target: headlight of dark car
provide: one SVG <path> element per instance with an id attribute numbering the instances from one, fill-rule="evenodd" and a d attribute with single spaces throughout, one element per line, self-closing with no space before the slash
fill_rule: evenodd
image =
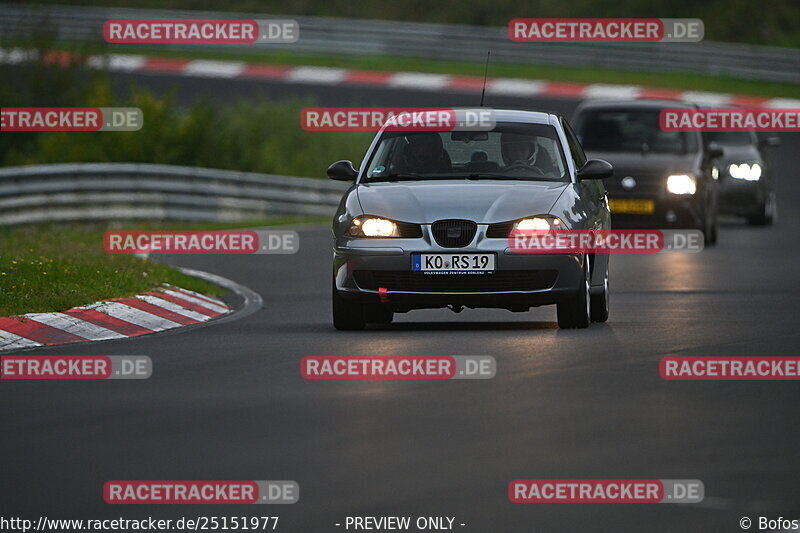
<path id="1" fill-rule="evenodd" d="M 669 193 L 679 195 L 693 195 L 696 193 L 697 183 L 695 176 L 688 174 L 676 174 L 668 176 L 666 185 Z"/>
<path id="2" fill-rule="evenodd" d="M 757 162 L 750 165 L 746 163 L 736 164 L 735 163 L 728 166 L 728 173 L 731 178 L 749 181 L 758 181 L 762 174 L 762 168 Z"/>

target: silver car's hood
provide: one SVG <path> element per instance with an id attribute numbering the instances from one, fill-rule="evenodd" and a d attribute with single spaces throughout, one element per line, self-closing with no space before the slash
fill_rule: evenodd
<path id="1" fill-rule="evenodd" d="M 564 182 L 545 182 L 494 180 L 469 181 L 462 179 L 400 182 L 395 183 L 381 182 L 359 185 L 356 191 L 365 214 L 380 216 L 400 221 L 427 224 L 443 219 L 466 219 L 481 223 L 502 222 L 548 212 L 568 184 Z"/>

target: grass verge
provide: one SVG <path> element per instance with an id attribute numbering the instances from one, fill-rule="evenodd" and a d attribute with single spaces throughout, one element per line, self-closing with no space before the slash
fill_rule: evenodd
<path id="1" fill-rule="evenodd" d="M 105 252 L 102 245 L 104 232 L 111 227 L 103 224 L 47 224 L 0 228 L 0 316 L 11 316 L 34 312 L 56 312 L 110 298 L 129 297 L 167 283 L 210 295 L 217 295 L 227 292 L 223 288 L 184 274 L 164 264 L 127 255 L 112 255 Z M 124 227 L 133 230 L 215 230 L 266 226 L 308 221 L 316 223 L 320 219 L 271 219 L 234 223 L 133 223 Z"/>

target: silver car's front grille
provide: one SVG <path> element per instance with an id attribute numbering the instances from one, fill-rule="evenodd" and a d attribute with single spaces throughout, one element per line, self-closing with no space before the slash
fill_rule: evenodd
<path id="1" fill-rule="evenodd" d="M 477 223 L 467 220 L 442 220 L 433 223 L 431 227 L 433 236 L 436 242 L 441 246 L 447 248 L 462 248 L 468 245 L 473 239 L 477 230 Z"/>

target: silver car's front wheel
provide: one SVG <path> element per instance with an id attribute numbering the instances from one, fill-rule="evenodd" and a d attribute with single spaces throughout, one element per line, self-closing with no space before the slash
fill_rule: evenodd
<path id="1" fill-rule="evenodd" d="M 610 302 L 609 283 L 609 275 L 608 270 L 605 271 L 603 282 L 602 292 L 591 295 L 590 303 L 591 307 L 591 322 L 607 322 L 609 315 Z"/>
<path id="2" fill-rule="evenodd" d="M 557 304 L 557 317 L 559 327 L 565 329 L 584 328 L 588 327 L 591 321 L 590 271 L 589 257 L 586 255 L 583 271 L 584 275 L 581 284 L 575 294 L 563 300 Z"/>
<path id="3" fill-rule="evenodd" d="M 343 298 L 337 290 L 334 282 L 332 285 L 332 311 L 334 327 L 338 330 L 359 330 L 364 329 L 366 323 L 364 315 L 364 306 L 358 303 L 349 301 Z"/>

